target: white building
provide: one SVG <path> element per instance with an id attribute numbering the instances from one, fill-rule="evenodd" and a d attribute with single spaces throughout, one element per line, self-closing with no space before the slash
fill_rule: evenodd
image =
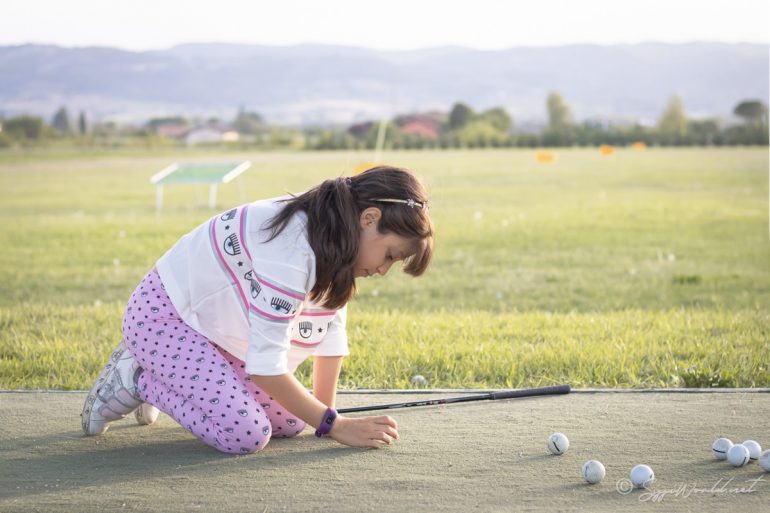
<path id="1" fill-rule="evenodd" d="M 234 130 L 213 126 L 201 126 L 190 129 L 185 136 L 186 146 L 193 146 L 198 144 L 239 141 L 239 133 Z"/>

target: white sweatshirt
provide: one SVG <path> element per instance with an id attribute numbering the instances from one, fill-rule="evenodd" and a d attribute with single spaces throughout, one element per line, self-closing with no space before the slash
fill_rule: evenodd
<path id="1" fill-rule="evenodd" d="M 325 309 L 307 300 L 306 296 L 315 284 L 315 255 L 308 241 L 306 213 L 300 212 L 292 217 L 284 230 L 273 241 L 265 242 L 271 232 L 261 229 L 263 224 L 279 212 L 284 204 L 277 201 L 286 196 L 258 201 L 235 208 L 212 218 L 185 235 L 157 261 L 156 268 L 170 299 L 184 321 L 204 336 L 246 363 L 246 373 L 260 375 L 278 375 L 293 372 L 309 356 L 343 356 L 349 354 L 346 330 L 346 306 L 337 311 Z"/>

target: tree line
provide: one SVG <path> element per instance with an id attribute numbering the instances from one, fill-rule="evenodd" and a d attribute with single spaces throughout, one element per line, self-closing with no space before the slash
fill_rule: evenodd
<path id="1" fill-rule="evenodd" d="M 516 126 L 510 114 L 500 106 L 477 112 L 465 103 L 457 101 L 447 113 L 435 112 L 421 114 L 401 115 L 389 120 L 371 121 L 340 128 L 309 127 L 299 128 L 270 125 L 258 114 L 241 108 L 235 118 L 228 122 L 213 118 L 205 120 L 190 120 L 180 116 L 152 119 L 140 127 L 122 126 L 112 122 L 90 123 L 83 111 L 74 120 L 64 106 L 57 110 L 49 123 L 37 116 L 19 116 L 5 120 L 0 118 L 0 147 L 45 145 L 50 143 L 116 147 L 135 146 L 154 147 L 179 145 L 178 139 L 162 135 L 160 127 L 174 124 L 182 128 L 204 125 L 226 126 L 242 135 L 240 140 L 219 144 L 241 148 L 280 149 L 374 149 L 380 136 L 385 142 L 386 149 L 595 146 L 606 144 L 621 146 L 639 142 L 652 146 L 673 146 L 768 145 L 768 107 L 760 101 L 751 99 L 738 102 L 732 111 L 739 123 L 728 124 L 717 118 L 688 119 L 682 98 L 675 95 L 670 98 L 655 123 L 617 124 L 594 120 L 575 121 L 570 107 L 558 92 L 551 92 L 546 99 L 547 122 L 544 126 L 526 130 Z"/>
<path id="2" fill-rule="evenodd" d="M 681 97 L 675 95 L 670 98 L 655 124 L 615 124 L 593 120 L 575 122 L 569 106 L 558 92 L 551 92 L 546 99 L 547 124 L 535 133 L 516 130 L 512 117 L 502 108 L 493 108 L 478 113 L 465 103 L 456 103 L 442 121 L 438 123 L 438 136 L 432 137 L 402 131 L 403 119 L 397 118 L 387 123 L 386 146 L 393 149 L 430 148 L 540 147 L 595 146 L 606 144 L 621 146 L 642 142 L 649 146 L 675 146 L 768 145 L 768 107 L 759 100 L 743 100 L 734 107 L 733 113 L 741 122 L 728 125 L 718 118 L 702 119 L 688 119 Z M 315 149 L 374 149 L 378 126 L 373 122 L 363 133 L 357 132 L 322 131 L 314 145 Z"/>

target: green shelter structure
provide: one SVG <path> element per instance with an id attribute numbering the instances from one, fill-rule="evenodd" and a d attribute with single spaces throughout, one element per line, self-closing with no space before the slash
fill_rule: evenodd
<path id="1" fill-rule="evenodd" d="M 165 184 L 180 183 L 206 183 L 210 185 L 208 206 L 213 209 L 216 205 L 217 188 L 219 184 L 227 184 L 251 166 L 251 161 L 243 161 L 239 162 L 206 162 L 184 163 L 174 163 L 155 174 L 150 179 L 150 183 L 156 186 L 156 209 L 161 211 L 163 204 L 163 189 Z"/>

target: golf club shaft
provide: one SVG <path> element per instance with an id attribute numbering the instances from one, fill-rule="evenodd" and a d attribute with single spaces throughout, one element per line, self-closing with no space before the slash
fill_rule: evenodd
<path id="1" fill-rule="evenodd" d="M 411 407 L 435 405 L 484 400 L 492 400 L 514 398 L 549 395 L 566 394 L 570 392 L 570 387 L 567 383 L 563 385 L 495 392 L 478 395 L 456 397 L 400 403 L 372 406 L 368 406 L 345 408 L 337 410 L 339 414 L 358 412 Z"/>

